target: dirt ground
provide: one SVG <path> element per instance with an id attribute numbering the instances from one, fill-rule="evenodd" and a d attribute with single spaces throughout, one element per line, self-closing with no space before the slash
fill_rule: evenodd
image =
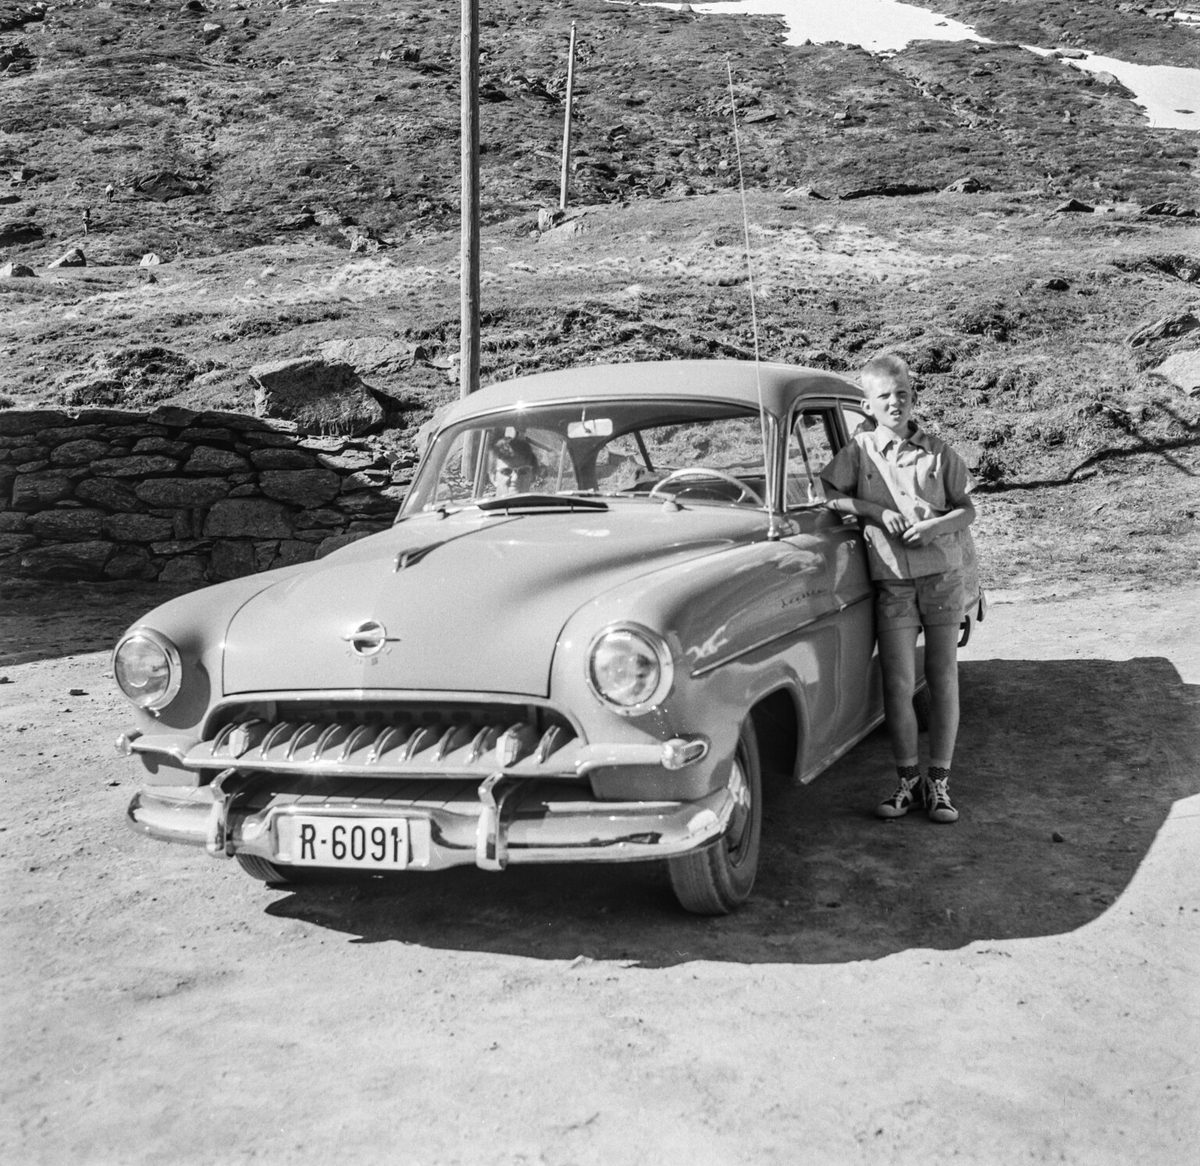
<path id="1" fill-rule="evenodd" d="M 150 587 L 5 588 L 0 617 L 0 740 L 3 744 L 3 1065 L 0 1069 L 0 1161 L 7 1163 L 622 1163 L 965 1162 L 1186 1163 L 1200 1133 L 1200 907 L 1194 875 L 1200 836 L 1200 586 L 1167 590 L 1114 590 L 1038 600 L 1019 590 L 1001 591 L 963 659 L 964 724 L 957 763 L 962 820 L 954 828 L 874 821 L 869 810 L 887 779 L 887 742 L 876 732 L 809 788 L 772 791 L 764 863 L 753 903 L 733 917 L 711 921 L 682 915 L 656 866 L 404 875 L 363 885 L 344 880 L 270 891 L 227 862 L 137 837 L 122 822 L 135 773 L 108 745 L 125 720 L 103 651 L 127 621 L 162 597 Z"/>

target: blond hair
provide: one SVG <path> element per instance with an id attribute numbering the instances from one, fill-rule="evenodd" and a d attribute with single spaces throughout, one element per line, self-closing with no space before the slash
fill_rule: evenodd
<path id="1" fill-rule="evenodd" d="M 882 354 L 869 359 L 860 372 L 860 380 L 864 381 L 868 379 L 883 379 L 892 380 L 911 387 L 912 379 L 906 362 L 900 357 L 894 354 Z"/>

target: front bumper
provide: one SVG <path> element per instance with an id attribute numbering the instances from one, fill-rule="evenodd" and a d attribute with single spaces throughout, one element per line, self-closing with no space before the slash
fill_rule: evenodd
<path id="1" fill-rule="evenodd" d="M 225 792 L 221 779 L 198 788 L 155 786 L 143 788 L 129 805 L 128 818 L 133 829 L 157 839 L 203 846 L 213 855 L 253 855 L 287 867 L 290 855 L 281 849 L 280 821 L 286 816 L 407 819 L 410 846 L 407 868 L 430 871 L 468 864 L 495 871 L 511 864 L 571 862 L 624 862 L 667 858 L 704 848 L 723 834 L 735 807 L 734 797 L 725 787 L 694 801 L 601 801 L 588 798 L 579 785 L 523 779 L 497 772 L 478 785 L 460 781 L 412 780 L 349 783 L 316 793 L 257 794 L 253 784 Z"/>

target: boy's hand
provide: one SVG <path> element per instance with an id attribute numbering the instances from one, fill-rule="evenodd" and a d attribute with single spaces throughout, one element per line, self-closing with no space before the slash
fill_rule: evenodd
<path id="1" fill-rule="evenodd" d="M 908 526 L 901 536 L 901 540 L 907 545 L 916 546 L 924 546 L 930 544 L 937 535 L 938 529 L 935 519 L 927 519 L 915 523 Z"/>
<path id="2" fill-rule="evenodd" d="M 906 532 L 911 529 L 909 522 L 903 515 L 896 511 L 884 509 L 880 517 L 880 523 L 888 534 L 894 537 L 904 537 L 907 542 Z"/>

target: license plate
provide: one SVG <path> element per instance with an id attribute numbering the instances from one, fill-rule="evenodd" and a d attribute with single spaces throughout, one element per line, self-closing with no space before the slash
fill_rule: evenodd
<path id="1" fill-rule="evenodd" d="M 410 838 L 409 821 L 403 818 L 325 817 L 285 815 L 278 820 L 278 860 L 290 865 L 388 870 L 403 870 L 408 866 L 410 855 Z"/>

